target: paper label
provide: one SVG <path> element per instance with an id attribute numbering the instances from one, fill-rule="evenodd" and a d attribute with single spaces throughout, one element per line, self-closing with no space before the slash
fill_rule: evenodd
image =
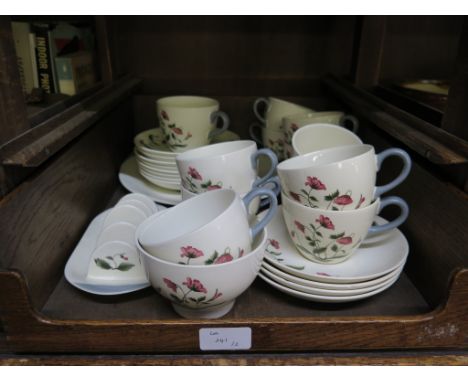
<path id="1" fill-rule="evenodd" d="M 252 331 L 250 327 L 238 327 L 234 328 L 203 328 L 199 330 L 199 334 L 200 350 L 228 350 L 232 351 L 241 350 L 247 350 L 251 348 L 252 342 Z"/>

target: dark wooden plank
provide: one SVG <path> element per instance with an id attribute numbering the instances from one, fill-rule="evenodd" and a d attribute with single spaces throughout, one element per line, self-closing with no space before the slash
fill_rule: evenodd
<path id="1" fill-rule="evenodd" d="M 105 204 L 118 183 L 117 175 L 120 164 L 132 147 L 131 118 L 131 101 L 118 104 L 117 108 L 45 165 L 40 167 L 33 176 L 0 201 L 0 267 L 17 267 L 23 271 L 27 278 L 36 306 L 42 306 L 63 273 L 66 258 L 80 237 L 84 228 L 90 220 Z"/>
<path id="2" fill-rule="evenodd" d="M 377 85 L 380 78 L 380 72 L 384 41 L 386 30 L 387 16 L 363 16 L 361 20 L 359 41 L 357 42 L 358 46 L 354 66 L 354 82 L 357 86 L 367 88 Z"/>
<path id="3" fill-rule="evenodd" d="M 110 38 L 112 38 L 109 33 L 109 21 L 107 16 L 101 16 L 94 16 L 95 23 L 95 27 L 97 47 L 98 63 L 100 71 L 100 75 L 101 79 L 104 83 L 110 83 L 116 78 L 114 70 L 112 64 L 112 53 L 110 47 Z"/>
<path id="4" fill-rule="evenodd" d="M 6 16 L 0 16 L 0 100 L 0 146 L 27 130 L 30 126 L 27 118 L 25 100 L 22 90 L 15 49 L 12 33 L 10 17 Z"/>
<path id="5" fill-rule="evenodd" d="M 468 110 L 467 106 L 468 102 L 468 17 L 464 17 L 464 22 L 459 44 L 457 60 L 456 59 L 455 71 L 451 79 L 447 108 L 443 119 L 442 128 L 457 136 L 468 141 Z"/>

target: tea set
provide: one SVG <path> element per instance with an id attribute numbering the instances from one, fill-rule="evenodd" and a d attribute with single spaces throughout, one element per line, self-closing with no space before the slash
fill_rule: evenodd
<path id="1" fill-rule="evenodd" d="M 259 98 L 253 103 L 254 113 L 261 123 L 262 140 L 255 135 L 255 128 L 251 128 L 254 140 L 242 140 L 228 131 L 229 119 L 216 100 L 198 96 L 172 96 L 156 100 L 156 114 L 161 127 L 138 133 L 134 139 L 134 154 L 123 163 L 119 175 L 120 182 L 130 191 L 113 208 L 98 215 L 90 225 L 67 263 L 64 275 L 72 285 L 87 292 L 97 294 L 121 294 L 151 286 L 171 303 L 176 313 L 186 318 L 220 318 L 231 310 L 236 300 L 258 276 L 270 286 L 288 295 L 310 301 L 333 303 L 355 301 L 381 293 L 397 280 L 404 267 L 409 250 L 407 241 L 398 228 L 408 217 L 409 207 L 402 198 L 384 195 L 404 181 L 411 170 L 411 159 L 405 151 L 395 147 L 376 154 L 374 147 L 363 143 L 356 134 L 358 123 L 357 119 L 340 111 L 318 111 L 277 98 Z M 399 158 L 403 165 L 399 174 L 388 184 L 376 186 L 379 169 L 389 157 Z M 390 205 L 398 207 L 399 213 L 391 222 L 379 217 L 380 211 Z M 263 171 L 259 171 L 260 159 L 265 165 Z M 280 193 L 282 204 L 277 205 Z M 173 206 L 167 208 L 156 203 Z"/>

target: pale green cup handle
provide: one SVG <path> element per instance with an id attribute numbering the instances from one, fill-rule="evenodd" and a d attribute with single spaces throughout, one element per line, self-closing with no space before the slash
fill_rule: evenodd
<path id="1" fill-rule="evenodd" d="M 264 128 L 265 127 L 256 122 L 253 122 L 249 127 L 249 134 L 250 136 L 257 144 L 262 145 L 263 145 L 263 143 L 262 139 L 257 136 L 256 130 Z"/>
<path id="2" fill-rule="evenodd" d="M 277 175 L 266 180 L 261 186 L 263 186 L 270 183 L 274 185 L 273 186 L 272 191 L 276 194 L 277 198 L 281 191 L 281 187 L 279 178 Z M 264 208 L 269 204 L 269 200 L 267 199 L 262 199 L 260 202 L 260 208 Z"/>
<path id="3" fill-rule="evenodd" d="M 277 208 L 277 198 L 275 194 L 272 190 L 264 188 L 254 188 L 243 198 L 243 202 L 247 212 L 249 210 L 249 206 L 252 201 L 257 197 L 267 196 L 269 203 L 270 207 L 266 215 L 258 222 L 254 226 L 250 228 L 250 233 L 252 240 L 256 237 L 258 233 L 262 231 L 263 229 L 272 219 L 275 216 Z"/>
<path id="4" fill-rule="evenodd" d="M 263 97 L 262 97 L 260 98 L 259 98 L 254 101 L 253 108 L 254 113 L 260 122 L 263 124 L 266 122 L 264 116 L 261 115 L 258 110 L 258 106 L 263 103 L 265 104 L 266 109 L 268 109 L 269 103 L 268 99 Z"/>
<path id="5" fill-rule="evenodd" d="M 222 119 L 222 125 L 220 128 L 216 128 L 209 133 L 209 139 L 213 139 L 212 138 L 221 134 L 228 129 L 230 122 L 229 118 L 227 114 L 221 111 L 215 111 L 210 115 L 211 123 L 217 124 L 218 119 Z"/>
<path id="6" fill-rule="evenodd" d="M 257 168 L 257 160 L 259 156 L 263 155 L 269 158 L 270 162 L 270 167 L 266 175 L 260 179 L 254 181 L 253 187 L 257 187 L 263 185 L 274 173 L 276 169 L 278 163 L 278 159 L 275 153 L 271 149 L 267 148 L 263 148 L 258 150 L 252 154 L 251 159 L 252 168 L 256 170 Z"/>
<path id="7" fill-rule="evenodd" d="M 359 122 L 357 118 L 355 116 L 351 115 L 344 115 L 342 118 L 341 122 L 340 124 L 344 126 L 346 125 L 344 124 L 348 121 L 351 123 L 352 127 L 352 129 L 351 129 L 353 133 L 357 133 L 359 128 Z"/>
<path id="8" fill-rule="evenodd" d="M 392 197 L 387 197 L 381 200 L 378 212 L 379 214 L 387 205 L 395 205 L 399 207 L 401 211 L 399 217 L 392 221 L 388 223 L 381 225 L 375 226 L 371 226 L 367 232 L 371 234 L 381 233 L 397 227 L 405 222 L 409 214 L 409 206 L 402 198 L 394 196 L 390 196 Z"/>
<path id="9" fill-rule="evenodd" d="M 403 150 L 396 148 L 391 148 L 386 150 L 385 150 L 377 155 L 377 169 L 380 170 L 382 164 L 385 159 L 391 156 L 395 156 L 400 157 L 403 161 L 403 168 L 399 175 L 392 181 L 385 185 L 375 187 L 374 198 L 377 198 L 384 193 L 394 188 L 405 180 L 409 174 L 411 168 L 412 162 L 410 157 L 408 153 Z"/>

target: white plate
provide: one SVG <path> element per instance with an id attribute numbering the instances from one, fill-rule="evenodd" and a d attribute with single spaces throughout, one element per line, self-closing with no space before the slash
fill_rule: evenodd
<path id="1" fill-rule="evenodd" d="M 134 153 L 139 163 L 143 163 L 150 166 L 159 166 L 157 167 L 172 169 L 177 168 L 175 158 L 173 159 L 169 159 L 161 157 L 161 158 L 157 157 L 155 158 L 151 157 L 151 158 L 146 156 L 140 152 L 135 147 L 134 152 Z"/>
<path id="2" fill-rule="evenodd" d="M 143 211 L 136 207 L 128 204 L 123 204 L 121 205 L 117 205 L 113 208 L 111 210 L 107 216 L 104 223 L 105 228 L 115 223 L 122 222 L 126 222 L 131 224 L 137 227 L 141 223 L 148 217 Z"/>
<path id="3" fill-rule="evenodd" d="M 87 276 L 89 264 L 92 255 L 96 247 L 98 238 L 103 228 L 104 220 L 111 210 L 107 210 L 95 217 L 85 232 L 66 264 L 64 274 L 67 281 L 77 288 L 86 292 L 99 295 L 115 295 L 128 293 L 151 286 L 149 282 L 139 284 L 127 285 L 100 285 L 92 284 L 87 281 Z"/>
<path id="4" fill-rule="evenodd" d="M 361 300 L 373 296 L 382 292 L 387 289 L 392 285 L 398 280 L 399 275 L 393 278 L 386 282 L 386 284 L 379 288 L 367 293 L 357 295 L 349 296 L 324 296 L 301 292 L 284 286 L 277 283 L 266 276 L 260 271 L 259 277 L 266 282 L 271 286 L 287 294 L 304 300 L 317 302 L 334 303 L 343 303 Z"/>
<path id="5" fill-rule="evenodd" d="M 275 266 L 283 271 L 304 279 L 329 283 L 356 283 L 366 281 L 380 277 L 404 265 L 408 256 L 409 248 L 406 238 L 398 229 L 391 230 L 386 233 L 373 236 L 369 239 L 365 239 L 354 255 L 349 259 L 339 264 L 319 264 L 306 259 L 299 253 L 290 238 L 283 220 L 282 211 L 282 206 L 278 206 L 276 215 L 268 225 L 268 230 L 270 243 L 266 248 L 265 258 Z M 386 220 L 376 216 L 376 224 L 384 224 Z M 272 244 L 272 239 L 279 244 L 279 249 L 275 248 Z M 265 211 L 260 214 L 260 218 L 267 212 Z"/>
<path id="6" fill-rule="evenodd" d="M 141 170 L 140 169 L 140 174 L 147 180 L 152 183 L 160 187 L 170 190 L 180 190 L 181 185 L 181 181 L 171 181 L 160 178 L 152 175 L 145 171 Z"/>
<path id="7" fill-rule="evenodd" d="M 391 278 L 401 271 L 404 265 L 404 264 L 393 271 L 378 278 L 363 282 L 359 283 L 327 283 L 309 280 L 297 277 L 281 270 L 268 262 L 264 261 L 262 264 L 263 268 L 280 277 L 296 284 L 299 284 L 308 287 L 319 288 L 329 290 L 350 290 L 364 288 L 376 285 L 381 283 Z"/>
<path id="8" fill-rule="evenodd" d="M 318 288 L 306 286 L 300 284 L 294 283 L 276 275 L 268 270 L 262 266 L 261 271 L 265 276 L 279 284 L 283 286 L 297 291 L 315 295 L 324 296 L 353 296 L 363 294 L 379 289 L 387 284 L 391 280 L 396 277 L 402 272 L 402 268 L 398 268 L 398 272 L 389 279 L 375 285 L 363 288 L 356 289 L 340 290 L 334 290 Z"/>
<path id="9" fill-rule="evenodd" d="M 147 196 L 140 193 L 132 193 L 124 195 L 121 199 L 120 199 L 118 203 L 122 203 L 128 200 L 137 200 L 143 203 L 150 209 L 151 213 L 152 214 L 157 213 L 159 209 L 157 204 L 151 199 Z"/>
<path id="10" fill-rule="evenodd" d="M 171 170 L 167 169 L 163 167 L 160 167 L 156 165 L 149 165 L 138 161 L 138 156 L 137 159 L 138 167 L 160 175 L 167 176 L 176 176 L 180 178 L 180 175 L 178 170 L 176 166 L 175 169 Z"/>
<path id="11" fill-rule="evenodd" d="M 138 171 L 136 160 L 134 156 L 131 156 L 125 160 L 121 166 L 119 172 L 119 180 L 126 189 L 132 192 L 144 194 L 149 197 L 154 201 L 168 205 L 176 205 L 182 201 L 182 197 L 180 191 L 168 190 L 157 186 L 144 179 Z"/>

